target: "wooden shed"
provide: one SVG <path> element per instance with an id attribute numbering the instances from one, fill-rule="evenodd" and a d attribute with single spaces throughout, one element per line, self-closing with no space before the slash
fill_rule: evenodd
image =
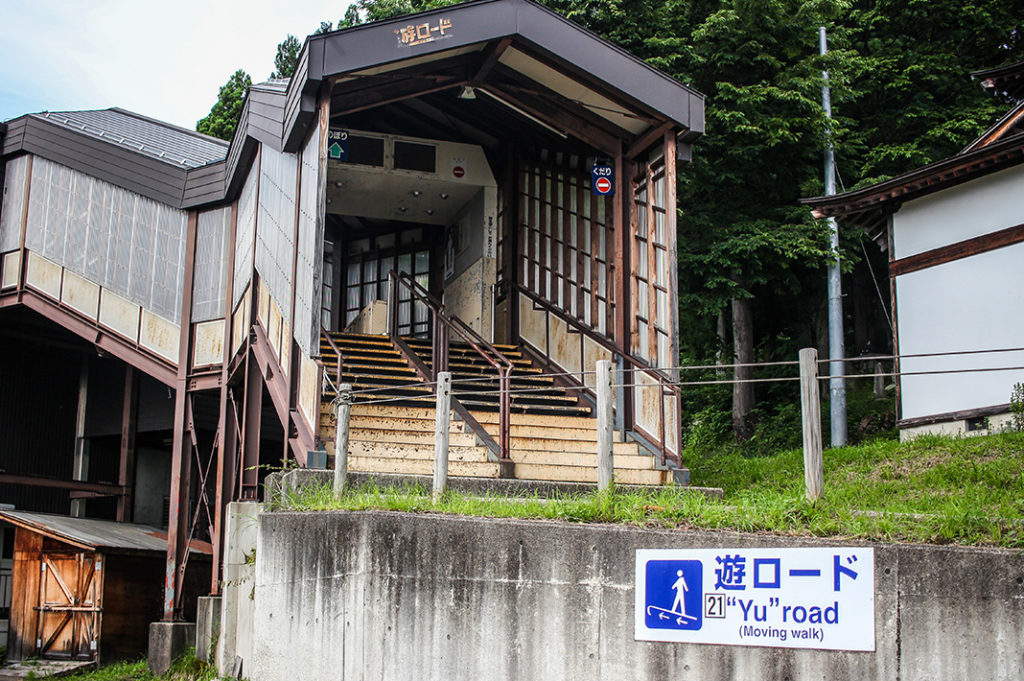
<path id="1" fill-rule="evenodd" d="M 15 661 L 30 658 L 93 661 L 100 662 L 143 655 L 148 647 L 148 623 L 159 620 L 162 612 L 162 592 L 166 562 L 167 532 L 156 527 L 22 511 L 0 511 L 0 519 L 15 526 L 15 534 L 8 658 Z M 186 608 L 193 610 L 209 569 L 210 547 L 193 541 L 192 560 L 204 563 L 199 570 L 190 570 L 186 582 Z"/>

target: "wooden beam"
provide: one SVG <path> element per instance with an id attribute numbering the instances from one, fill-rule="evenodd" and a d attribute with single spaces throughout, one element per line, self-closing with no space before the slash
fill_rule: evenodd
<path id="1" fill-rule="evenodd" d="M 511 86 L 488 84 L 484 89 L 493 92 L 524 112 L 566 135 L 575 137 L 602 153 L 613 156 L 617 153 L 621 143 L 621 139 L 592 124 L 576 112 L 568 111 L 554 102 L 548 101 L 517 86 Z"/>
<path id="2" fill-rule="evenodd" d="M 636 138 L 628 147 L 624 155 L 627 160 L 632 160 L 652 145 L 661 138 L 669 133 L 673 129 L 674 123 L 670 121 L 666 121 L 660 125 L 652 128 Z"/>
<path id="3" fill-rule="evenodd" d="M 890 262 L 890 276 L 894 277 L 927 268 L 1019 243 L 1024 242 L 1024 223 L 1011 227 L 930 250 Z"/>
<path id="4" fill-rule="evenodd" d="M 433 93 L 451 89 L 467 84 L 467 80 L 463 77 L 449 77 L 427 85 L 417 82 L 410 83 L 406 82 L 389 84 L 369 91 L 350 94 L 332 95 L 332 104 L 331 111 L 332 115 L 350 114 L 388 104 Z"/>
<path id="5" fill-rule="evenodd" d="M 502 55 L 507 49 L 511 45 L 512 37 L 505 37 L 489 45 L 486 51 L 485 55 L 475 73 L 470 79 L 470 84 L 475 84 L 484 80 L 498 63 Z"/>

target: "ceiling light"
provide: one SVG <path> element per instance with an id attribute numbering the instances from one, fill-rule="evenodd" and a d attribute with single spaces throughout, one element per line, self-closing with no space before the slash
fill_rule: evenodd
<path id="1" fill-rule="evenodd" d="M 458 99 L 469 100 L 476 100 L 475 88 L 469 85 L 463 85 L 458 95 Z"/>
<path id="2" fill-rule="evenodd" d="M 427 208 L 426 213 L 428 216 L 432 216 L 434 214 L 434 210 L 432 209 L 428 209 Z"/>
<path id="3" fill-rule="evenodd" d="M 449 198 L 449 194 L 447 193 L 443 193 L 443 191 L 440 195 L 440 197 L 442 200 L 446 200 Z"/>
<path id="4" fill-rule="evenodd" d="M 401 206 L 397 209 L 400 213 L 404 213 L 407 211 L 407 207 L 403 206 Z"/>
<path id="5" fill-rule="evenodd" d="M 339 180 L 338 180 L 334 183 L 337 188 L 341 188 L 343 186 L 343 182 Z"/>
<path id="6" fill-rule="evenodd" d="M 413 197 L 418 197 L 423 193 L 419 190 L 412 190 L 411 193 Z"/>

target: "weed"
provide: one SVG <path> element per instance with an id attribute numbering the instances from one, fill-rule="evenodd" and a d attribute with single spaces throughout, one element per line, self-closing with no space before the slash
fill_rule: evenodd
<path id="1" fill-rule="evenodd" d="M 507 518 L 532 518 L 584 523 L 598 522 L 657 527 L 686 527 L 856 538 L 866 540 L 947 543 L 1024 547 L 1024 481 L 1018 473 L 1024 465 L 1024 433 L 1005 433 L 969 438 L 923 436 L 905 443 L 879 439 L 857 446 L 828 450 L 825 454 L 825 497 L 813 507 L 804 501 L 802 453 L 797 449 L 755 456 L 728 444 L 707 450 L 689 460 L 695 485 L 724 488 L 724 500 L 713 499 L 685 488 L 672 487 L 557 496 L 546 500 L 538 497 L 470 496 L 449 491 L 435 502 L 426 487 L 412 485 L 383 488 L 370 484 L 350 488 L 336 499 L 330 485 L 306 487 L 283 498 L 284 508 L 299 510 L 391 510 L 418 513 L 439 513 Z"/>

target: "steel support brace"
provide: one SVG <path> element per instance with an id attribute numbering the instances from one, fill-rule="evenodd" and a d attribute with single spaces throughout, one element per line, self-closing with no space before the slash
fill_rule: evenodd
<path id="1" fill-rule="evenodd" d="M 253 500 L 258 499 L 258 470 L 262 411 L 263 377 L 258 364 L 250 351 L 250 355 L 247 359 L 244 400 L 244 414 L 241 459 L 241 469 L 238 473 L 240 484 L 238 499 Z"/>
<path id="2" fill-rule="evenodd" d="M 129 365 L 125 367 L 124 394 L 122 410 L 122 417 L 119 474 L 118 483 L 126 491 L 118 499 L 116 517 L 117 522 L 131 522 L 133 514 L 133 494 L 136 450 L 135 445 L 137 425 L 138 399 L 138 379 L 135 369 Z"/>

